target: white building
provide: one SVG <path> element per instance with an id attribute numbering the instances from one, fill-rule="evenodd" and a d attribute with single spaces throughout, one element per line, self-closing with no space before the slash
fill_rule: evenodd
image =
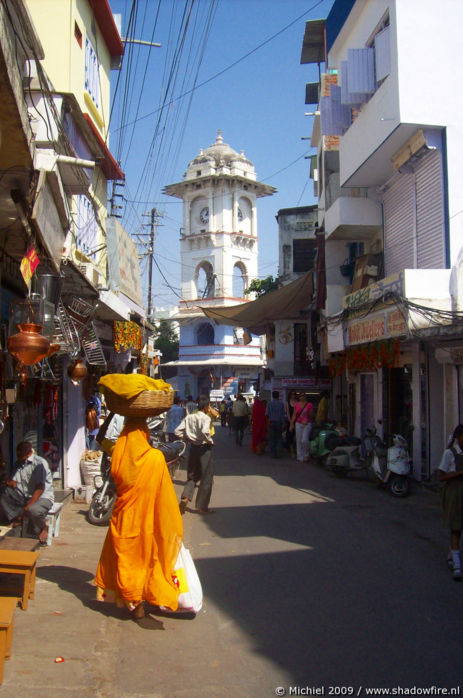
<path id="1" fill-rule="evenodd" d="M 179 370 L 179 390 L 181 394 L 197 394 L 220 388 L 232 393 L 247 389 L 257 377 L 257 369 L 262 364 L 259 339 L 251 336 L 239 328 L 217 325 L 205 317 L 199 306 L 218 308 L 247 301 L 243 293 L 251 281 L 258 276 L 257 261 L 258 249 L 256 200 L 260 197 L 272 195 L 275 191 L 273 187 L 258 182 L 253 165 L 242 153 L 238 153 L 225 143 L 219 130 L 215 143 L 197 155 L 189 164 L 181 182 L 165 186 L 165 193 L 183 200 L 183 226 L 181 230 L 181 300 L 179 304 L 180 339 L 179 360 L 175 362 Z"/>
<path id="2" fill-rule="evenodd" d="M 461 321 L 454 311 L 458 306 L 458 271 L 455 266 L 463 245 L 463 124 L 460 118 L 463 96 L 455 87 L 450 67 L 462 64 L 459 29 L 463 16 L 463 4 L 457 0 L 352 0 L 348 2 L 336 0 L 326 21 L 326 66 L 320 81 L 312 141 L 318 151 L 316 174 L 319 198 L 319 229 L 325 231 L 326 251 L 327 315 L 326 339 L 331 358 L 334 393 L 357 434 L 380 421 L 385 432 L 401 431 L 413 449 L 414 477 L 428 477 L 434 468 L 449 433 L 463 417 L 463 399 L 461 375 L 463 336 Z M 309 54 L 310 37 L 320 26 L 307 22 L 303 48 L 307 47 L 305 62 L 320 62 L 320 55 Z"/>

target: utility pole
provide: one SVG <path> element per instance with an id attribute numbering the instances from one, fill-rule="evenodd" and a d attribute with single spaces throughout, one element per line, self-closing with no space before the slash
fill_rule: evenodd
<path id="1" fill-rule="evenodd" d="M 148 320 L 151 321 L 152 297 L 152 282 L 153 262 L 154 240 L 155 218 L 156 212 L 156 208 L 152 207 L 151 212 L 150 233 L 149 242 L 149 269 L 148 292 Z"/>
<path id="2" fill-rule="evenodd" d="M 148 224 L 150 227 L 148 247 L 149 262 L 148 281 L 148 292 L 147 315 L 149 321 L 151 319 L 152 303 L 152 288 L 153 266 L 154 242 L 156 221 L 157 211 L 154 206 L 150 212 L 141 215 L 145 216 L 150 216 L 150 223 Z"/>

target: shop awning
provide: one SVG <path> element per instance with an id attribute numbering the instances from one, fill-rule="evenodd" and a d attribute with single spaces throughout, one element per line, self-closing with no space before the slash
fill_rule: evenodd
<path id="1" fill-rule="evenodd" d="M 194 359 L 182 359 L 160 364 L 162 367 L 167 366 L 174 366 L 178 367 L 185 366 L 201 366 L 205 367 L 214 366 L 243 366 L 258 367 L 262 365 L 262 359 L 259 357 L 251 357 L 247 358 L 230 356 L 226 358 Z"/>
<path id="2" fill-rule="evenodd" d="M 266 326 L 278 320 L 299 318 L 302 310 L 308 309 L 312 302 L 314 289 L 313 278 L 313 271 L 311 270 L 296 280 L 275 291 L 268 293 L 249 303 L 219 308 L 201 308 L 204 314 L 218 324 L 236 326 L 245 328 L 257 335 L 264 334 Z"/>
<path id="3" fill-rule="evenodd" d="M 97 317 L 102 320 L 111 321 L 129 321 L 131 308 L 119 298 L 118 295 L 109 290 L 101 290 L 98 302 Z"/>

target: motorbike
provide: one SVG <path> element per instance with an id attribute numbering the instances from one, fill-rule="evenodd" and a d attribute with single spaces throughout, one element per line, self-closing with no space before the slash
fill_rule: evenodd
<path id="1" fill-rule="evenodd" d="M 372 472 L 375 478 L 381 484 L 387 487 L 392 495 L 398 497 L 405 497 L 409 492 L 409 485 L 408 474 L 410 470 L 410 461 L 406 441 L 402 436 L 397 434 L 393 435 L 393 445 L 388 448 L 378 435 L 374 427 L 367 430 L 363 441 L 356 437 L 348 437 L 351 443 L 345 443 L 335 448 L 327 460 L 327 466 L 338 477 L 343 477 L 352 472 L 362 470 Z"/>
<path id="2" fill-rule="evenodd" d="M 360 438 L 348 435 L 333 441 L 334 447 L 331 452 L 326 461 L 327 468 L 333 472 L 338 477 L 344 477 L 351 472 L 359 470 L 364 470 L 368 467 L 368 463 L 366 459 L 362 457 L 360 449 L 362 442 Z"/>
<path id="3" fill-rule="evenodd" d="M 327 459 L 342 437 L 341 432 L 332 424 L 325 424 L 322 426 L 313 425 L 309 439 L 309 454 L 310 458 L 326 466 Z"/>
<path id="4" fill-rule="evenodd" d="M 87 515 L 88 522 L 94 525 L 104 526 L 109 524 L 117 495 L 116 486 L 111 475 L 111 459 L 107 454 L 103 454 L 101 466 L 101 474 L 94 477 L 94 481 L 95 491 L 92 497 Z M 175 474 L 186 448 L 186 444 L 182 441 L 177 441 L 169 443 L 162 443 L 151 437 L 150 442 L 153 447 L 159 449 L 164 455 L 168 469 L 172 479 L 174 478 Z"/>
<path id="5" fill-rule="evenodd" d="M 386 448 L 384 444 L 379 445 L 374 448 L 374 454 L 371 463 L 371 469 L 380 483 L 387 487 L 392 495 L 398 497 L 404 497 L 408 495 L 410 487 L 409 482 L 408 475 L 410 471 L 410 457 L 408 451 L 408 445 L 406 439 L 398 434 L 394 434 L 392 438 L 392 446 Z"/>

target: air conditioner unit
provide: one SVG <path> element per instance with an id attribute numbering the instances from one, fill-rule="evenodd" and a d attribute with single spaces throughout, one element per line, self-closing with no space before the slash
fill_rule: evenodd
<path id="1" fill-rule="evenodd" d="M 83 274 L 90 282 L 94 287 L 98 288 L 104 285 L 104 279 L 102 271 L 97 267 L 91 263 L 84 263 L 79 265 L 80 270 Z"/>

